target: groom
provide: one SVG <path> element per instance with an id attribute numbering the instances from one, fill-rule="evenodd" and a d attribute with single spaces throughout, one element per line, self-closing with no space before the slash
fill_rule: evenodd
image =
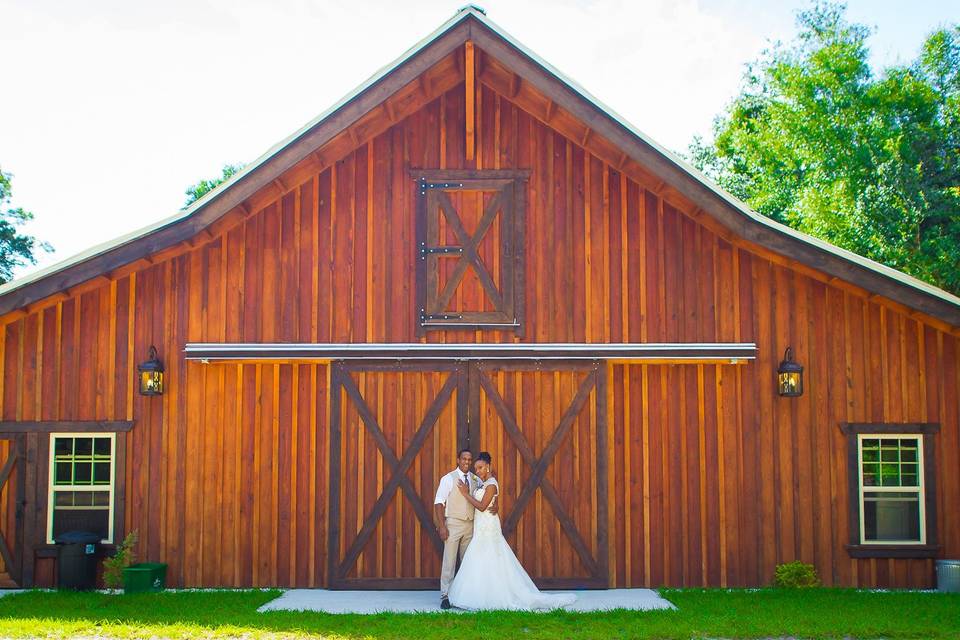
<path id="1" fill-rule="evenodd" d="M 447 595 L 455 574 L 457 562 L 462 559 L 473 535 L 474 508 L 457 489 L 457 482 L 463 482 L 469 486 L 471 492 L 478 488 L 479 480 L 472 472 L 473 457 L 470 449 L 461 449 L 458 453 L 457 468 L 442 477 L 436 494 L 434 508 L 434 521 L 440 537 L 444 542 L 444 547 L 440 581 L 441 609 L 450 609 L 450 604 Z M 496 515 L 497 508 L 495 503 L 487 510 Z"/>

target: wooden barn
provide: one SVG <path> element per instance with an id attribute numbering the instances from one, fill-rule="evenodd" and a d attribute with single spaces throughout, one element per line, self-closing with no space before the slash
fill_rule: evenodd
<path id="1" fill-rule="evenodd" d="M 55 584 L 56 534 L 77 528 L 101 532 L 106 550 L 136 529 L 140 558 L 168 563 L 172 586 L 282 586 L 342 588 L 437 588 L 441 544 L 429 517 L 436 483 L 454 464 L 458 446 L 491 451 L 504 494 L 501 515 L 511 545 L 538 584 L 563 587 L 746 586 L 770 584 L 776 564 L 798 559 L 814 564 L 828 586 L 930 587 L 935 558 L 960 557 L 960 298 L 761 217 L 633 128 L 490 21 L 479 9 L 468 7 L 328 111 L 177 216 L 0 287 L 0 567 L 6 581 L 25 586 Z M 682 100 L 646 87 L 647 100 Z"/>

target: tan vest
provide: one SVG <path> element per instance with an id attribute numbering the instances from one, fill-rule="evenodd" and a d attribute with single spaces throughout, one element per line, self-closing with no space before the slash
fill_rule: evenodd
<path id="1" fill-rule="evenodd" d="M 451 473 L 454 477 L 454 485 L 447 498 L 445 506 L 445 517 L 471 521 L 474 519 L 474 506 L 468 502 L 460 492 L 456 485 L 456 481 L 462 477 L 459 470 L 455 473 Z M 468 473 L 468 478 L 473 477 Z M 473 488 L 471 481 L 471 489 Z"/>

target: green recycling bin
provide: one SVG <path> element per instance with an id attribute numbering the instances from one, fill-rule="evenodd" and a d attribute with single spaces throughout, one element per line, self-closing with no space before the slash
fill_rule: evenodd
<path id="1" fill-rule="evenodd" d="M 162 591 L 165 587 L 167 563 L 152 563 L 135 563 L 123 569 L 123 575 L 124 593 L 128 594 L 135 593 L 155 592 Z"/>

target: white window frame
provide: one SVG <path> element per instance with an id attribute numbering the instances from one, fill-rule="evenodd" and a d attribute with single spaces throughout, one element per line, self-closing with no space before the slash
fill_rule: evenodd
<path id="1" fill-rule="evenodd" d="M 925 434 L 917 433 L 888 434 L 873 433 L 857 433 L 857 474 L 859 490 L 860 532 L 860 544 L 865 545 L 878 545 L 882 546 L 899 545 L 925 545 L 927 536 L 926 527 L 925 498 L 925 477 L 924 442 Z M 895 493 L 914 492 L 918 495 L 919 507 L 919 540 L 865 540 L 865 508 L 864 495 L 865 491 L 879 493 Z M 863 443 L 864 439 L 875 440 L 889 440 L 914 439 L 918 441 L 917 454 L 917 487 L 889 486 L 876 486 L 864 487 L 863 480 Z"/>
<path id="2" fill-rule="evenodd" d="M 46 531 L 47 544 L 54 544 L 53 535 L 54 495 L 56 491 L 99 491 L 108 493 L 108 536 L 100 542 L 106 544 L 112 544 L 114 536 L 114 521 L 116 470 L 116 434 L 111 432 L 107 433 L 97 432 L 60 432 L 50 434 L 48 446 L 49 452 L 47 526 Z M 55 451 L 54 442 L 56 438 L 109 438 L 111 460 L 109 485 L 55 485 Z"/>

